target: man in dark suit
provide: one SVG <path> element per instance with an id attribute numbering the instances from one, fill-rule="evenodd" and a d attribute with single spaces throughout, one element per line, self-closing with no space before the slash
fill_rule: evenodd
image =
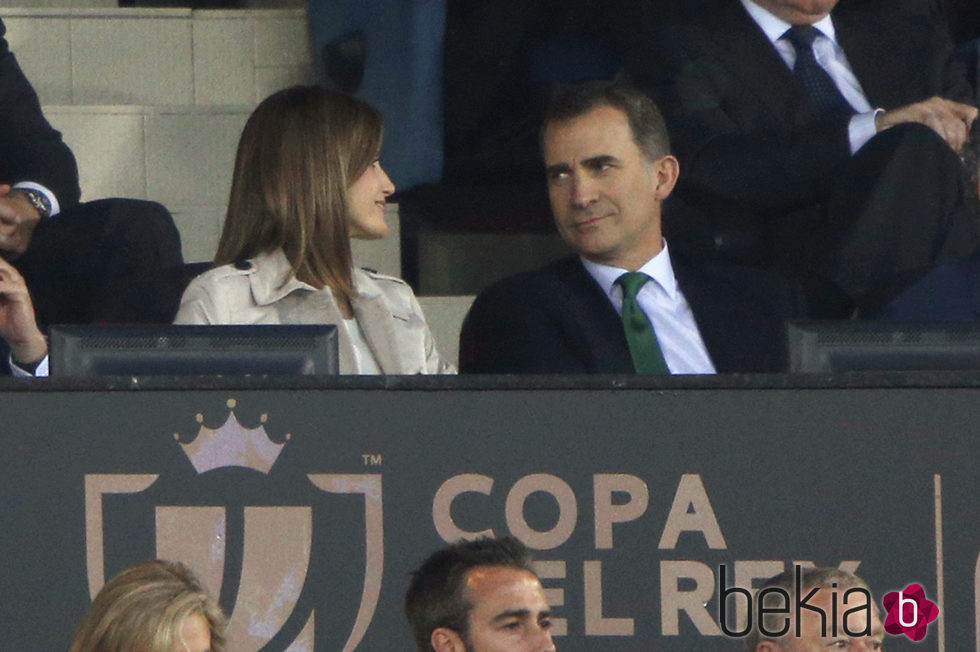
<path id="1" fill-rule="evenodd" d="M 656 100 L 664 112 L 684 171 L 677 191 L 686 211 L 716 224 L 739 221 L 761 232 L 761 262 L 802 279 L 812 288 L 840 294 L 845 313 L 851 303 L 871 313 L 939 262 L 969 255 L 978 248 L 977 213 L 958 155 L 977 115 L 963 70 L 950 57 L 951 47 L 943 22 L 926 0 L 690 0 L 671 18 L 651 11 L 627 69 L 632 81 Z"/>
<path id="2" fill-rule="evenodd" d="M 20 371 L 46 374 L 46 343 L 37 324 L 99 322 L 119 312 L 120 297 L 137 281 L 182 264 L 179 236 L 169 212 L 159 203 L 113 198 L 81 204 L 76 159 L 59 134 L 45 119 L 37 96 L 4 39 L 5 27 L 0 19 L 0 259 L 0 375 L 7 370 L 7 344 Z"/>
<path id="3" fill-rule="evenodd" d="M 21 70 L 5 39 L 5 26 L 0 19 L 0 147 L 0 257 L 5 259 L 0 261 L 0 333 L 14 361 L 30 371 L 46 372 L 46 364 L 39 368 L 36 363 L 46 363 L 47 344 L 36 323 L 33 306 L 23 276 L 8 260 L 15 260 L 25 253 L 41 220 L 53 217 L 77 204 L 80 197 L 77 167 L 73 154 L 43 115 L 38 97 Z M 0 369 L 6 366 L 6 355 L 2 355 Z"/>
<path id="4" fill-rule="evenodd" d="M 510 277 L 479 294 L 463 324 L 460 343 L 461 372 L 492 373 L 700 373 L 779 370 L 783 368 L 782 322 L 795 312 L 793 296 L 778 281 L 749 269 L 674 267 L 661 232 L 661 206 L 674 187 L 680 169 L 671 153 L 665 125 L 654 103 L 638 91 L 602 81 L 560 88 L 552 98 L 541 137 L 551 205 L 558 231 L 578 255 L 558 261 L 541 270 Z"/>
<path id="5" fill-rule="evenodd" d="M 19 256 L 28 248 L 35 227 L 43 217 L 50 217 L 78 202 L 80 195 L 76 162 L 71 151 L 43 116 L 38 98 L 4 39 L 5 27 L 0 19 L 0 128 L 0 253 L 7 256 Z"/>

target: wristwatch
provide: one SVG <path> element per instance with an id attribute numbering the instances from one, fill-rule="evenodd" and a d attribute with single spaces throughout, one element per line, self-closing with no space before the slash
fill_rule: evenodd
<path id="1" fill-rule="evenodd" d="M 42 218 L 50 217 L 52 210 L 51 204 L 46 196 L 42 193 L 36 190 L 28 188 L 15 188 L 14 190 L 24 195 L 32 205 L 38 212 Z"/>

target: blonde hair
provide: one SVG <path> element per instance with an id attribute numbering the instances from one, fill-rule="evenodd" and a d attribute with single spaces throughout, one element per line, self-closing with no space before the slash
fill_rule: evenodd
<path id="1" fill-rule="evenodd" d="M 182 641 L 181 626 L 188 616 L 199 614 L 208 622 L 211 638 L 211 652 L 223 652 L 226 619 L 216 601 L 204 588 L 191 570 L 181 563 L 154 560 L 129 568 L 108 581 L 96 596 L 76 630 L 69 651 L 75 652 L 171 652 Z"/>
<path id="2" fill-rule="evenodd" d="M 355 295 L 351 279 L 352 259 L 348 234 L 349 212 L 347 190 L 379 155 L 382 135 L 382 117 L 376 109 L 358 99 L 319 87 L 297 86 L 278 91 L 261 102 L 249 118 L 239 142 L 227 213 L 215 260 L 218 266 L 282 248 L 297 278 L 319 288 L 326 286 L 349 300 Z"/>

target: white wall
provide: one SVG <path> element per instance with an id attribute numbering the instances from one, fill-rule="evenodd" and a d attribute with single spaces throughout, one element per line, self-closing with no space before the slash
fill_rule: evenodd
<path id="1" fill-rule="evenodd" d="M 49 121 L 61 132 L 78 159 L 84 201 L 118 195 L 159 201 L 171 210 L 180 229 L 186 260 L 204 260 L 212 258 L 224 215 L 235 149 L 242 126 L 256 103 L 274 90 L 293 84 L 313 82 L 305 10 L 224 10 L 78 8 L 70 9 L 2 9 L 9 44 L 40 97 Z M 392 273 L 400 272 L 400 261 L 389 253 L 379 268 Z"/>

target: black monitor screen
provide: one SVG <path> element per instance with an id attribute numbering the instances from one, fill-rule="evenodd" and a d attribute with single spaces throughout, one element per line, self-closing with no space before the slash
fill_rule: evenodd
<path id="1" fill-rule="evenodd" d="M 790 372 L 816 373 L 858 371 L 935 371 L 980 370 L 980 322 L 929 322 L 835 321 L 831 322 L 795 322 L 788 325 Z"/>
<path id="2" fill-rule="evenodd" d="M 334 325 L 255 325 L 209 326 L 172 325 L 158 326 L 75 326 L 61 325 L 50 328 L 50 369 L 52 375 L 71 376 L 170 375 L 330 375 L 338 373 L 337 335 Z"/>

